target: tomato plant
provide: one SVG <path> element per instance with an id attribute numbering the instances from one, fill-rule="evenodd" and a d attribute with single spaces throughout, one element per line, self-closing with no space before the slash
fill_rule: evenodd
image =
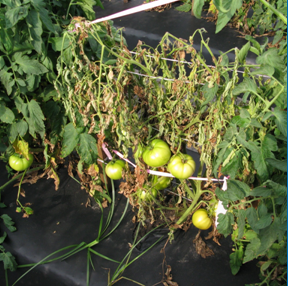
<path id="1" fill-rule="evenodd" d="M 192 222 L 196 228 L 203 230 L 206 230 L 210 228 L 212 224 L 212 220 L 208 215 L 208 213 L 206 209 L 199 209 L 195 211 L 192 217 Z"/>
<path id="2" fill-rule="evenodd" d="M 28 160 L 24 157 L 19 154 L 15 153 L 9 157 L 9 163 L 10 167 L 16 171 L 23 171 L 30 167 L 33 162 L 33 158 L 32 154 L 28 153 L 29 160 Z"/>
<path id="3" fill-rule="evenodd" d="M 186 179 L 193 175 L 194 172 L 196 168 L 196 165 L 194 160 L 190 155 L 186 154 L 176 154 L 171 158 L 167 168 L 170 173 L 174 176 L 179 179 Z"/>
<path id="4" fill-rule="evenodd" d="M 125 166 L 125 162 L 122 160 L 119 159 L 115 161 L 110 161 L 107 165 L 106 164 L 105 171 L 108 177 L 114 180 L 118 180 L 121 179 L 122 175 L 122 171 Z"/>
<path id="5" fill-rule="evenodd" d="M 159 167 L 165 165 L 169 160 L 171 156 L 171 152 L 169 147 L 167 143 L 160 139 L 155 139 L 144 149 L 142 157 L 145 163 L 150 166 L 153 167 Z"/>

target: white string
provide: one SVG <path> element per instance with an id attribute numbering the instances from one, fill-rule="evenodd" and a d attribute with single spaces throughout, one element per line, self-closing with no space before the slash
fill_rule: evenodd
<path id="1" fill-rule="evenodd" d="M 179 1 L 180 0 L 158 0 L 156 1 L 147 3 L 128 9 L 125 10 L 111 15 L 109 16 L 103 17 L 99 19 L 97 19 L 91 22 L 87 23 L 88 25 L 93 24 L 99 23 L 105 21 L 114 19 L 125 16 L 140 12 L 154 8 L 164 5 Z"/>

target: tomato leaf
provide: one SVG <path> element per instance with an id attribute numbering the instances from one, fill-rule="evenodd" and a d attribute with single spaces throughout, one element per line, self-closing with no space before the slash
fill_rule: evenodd
<path id="1" fill-rule="evenodd" d="M 287 172 L 287 160 L 279 160 L 272 158 L 266 158 L 265 161 L 272 166 L 284 172 Z"/>
<path id="2" fill-rule="evenodd" d="M 21 20 L 27 17 L 28 13 L 28 6 L 20 6 L 7 10 L 7 12 L 5 13 L 5 17 L 6 27 L 7 29 L 11 28 L 15 25 Z"/>
<path id="3" fill-rule="evenodd" d="M 265 65 L 261 65 L 260 68 L 256 69 L 249 74 L 254 75 L 262 75 L 273 76 L 273 75 L 275 71 L 275 69 L 271 66 L 267 64 L 263 64 Z"/>
<path id="4" fill-rule="evenodd" d="M 6 123 L 11 124 L 12 124 L 15 118 L 14 114 L 11 109 L 8 108 L 1 103 L 1 100 L 0 102 L 0 120 L 1 120 Z"/>
<path id="5" fill-rule="evenodd" d="M 79 140 L 80 138 L 79 146 L 77 146 L 77 151 L 84 162 L 88 164 L 92 164 L 96 162 L 98 153 L 97 146 L 97 142 L 95 138 L 91 135 L 86 133 L 82 133 L 81 135 L 80 133 Z"/>
<path id="6" fill-rule="evenodd" d="M 201 88 L 204 98 L 205 96 L 205 101 L 201 104 L 201 108 L 212 101 L 216 95 L 218 90 L 218 85 L 215 83 L 213 87 L 210 88 L 209 85 L 209 83 L 207 83 Z"/>
<path id="7" fill-rule="evenodd" d="M 239 143 L 240 143 L 245 147 L 251 151 L 251 155 L 252 159 L 254 162 L 254 166 L 257 171 L 257 173 L 261 180 L 263 181 L 267 180 L 269 176 L 272 172 L 271 168 L 267 166 L 265 159 L 268 158 L 274 158 L 274 153 L 273 155 L 272 151 L 276 151 L 278 150 L 277 141 L 273 135 L 267 134 L 264 138 L 264 139 L 259 146 L 255 141 L 247 141 L 243 140 L 240 136 L 236 136 Z"/>
<path id="8" fill-rule="evenodd" d="M 234 223 L 234 217 L 232 213 L 228 212 L 226 214 L 222 214 L 220 213 L 218 217 L 218 221 L 217 230 L 226 237 L 231 233 L 233 229 L 232 226 Z"/>
<path id="9" fill-rule="evenodd" d="M 238 95 L 242 93 L 249 92 L 255 94 L 257 93 L 257 88 L 256 84 L 252 79 L 248 78 L 244 78 L 244 79 L 240 84 L 235 87 L 233 91 L 233 95 Z"/>
<path id="10" fill-rule="evenodd" d="M 265 187 L 258 187 L 254 188 L 250 193 L 250 196 L 256 196 L 269 197 L 272 193 L 270 189 Z"/>
<path id="11" fill-rule="evenodd" d="M 14 256 L 9 252 L 4 252 L 3 249 L 2 250 L 3 252 L 1 253 L 0 254 L 0 261 L 3 261 L 4 265 L 4 270 L 10 269 L 9 270 L 11 271 L 15 271 L 17 267 L 17 264 Z"/>
<path id="12" fill-rule="evenodd" d="M 241 150 L 237 150 L 233 158 L 229 160 L 228 164 L 227 164 L 221 169 L 221 173 L 229 175 L 231 179 L 234 179 L 237 174 L 241 168 L 242 166 L 242 157 Z"/>
<path id="13" fill-rule="evenodd" d="M 243 199 L 246 196 L 250 193 L 250 189 L 248 185 L 243 182 L 236 180 L 229 179 L 228 181 L 227 179 L 227 190 L 224 192 L 226 192 L 228 196 L 230 201 L 235 201 Z"/>
<path id="14" fill-rule="evenodd" d="M 42 22 L 41 22 L 39 13 L 35 10 L 31 10 L 29 11 L 29 15 L 26 19 L 28 26 L 29 33 L 32 40 L 33 41 L 31 41 L 34 48 L 40 55 L 42 51 L 42 38 L 41 36 L 43 32 L 42 27 Z"/>
<path id="15" fill-rule="evenodd" d="M 242 209 L 238 210 L 237 216 L 238 218 L 237 222 L 238 226 L 238 239 L 241 239 L 243 237 L 244 233 L 245 222 L 246 216 L 246 210 Z"/>
<path id="16" fill-rule="evenodd" d="M 275 217 L 273 223 L 264 229 L 261 230 L 259 234 L 259 238 L 261 242 L 261 245 L 257 251 L 257 255 L 262 255 L 266 253 L 267 251 L 271 246 L 277 239 L 280 241 L 282 240 L 285 230 L 284 232 L 281 228 L 280 219 L 279 217 Z"/>
<path id="17" fill-rule="evenodd" d="M 64 128 L 63 139 L 61 156 L 65 158 L 67 156 L 75 149 L 79 141 L 79 135 L 73 124 L 74 123 L 68 123 Z"/>
<path id="18" fill-rule="evenodd" d="M 37 101 L 32 99 L 28 104 L 29 115 L 26 119 L 29 125 L 29 132 L 35 139 L 36 137 L 36 133 L 38 133 L 43 139 L 44 137 L 45 129 L 44 120 L 45 118 L 42 111 L 40 106 Z"/>
<path id="19" fill-rule="evenodd" d="M 239 9 L 242 5 L 242 0 L 238 0 L 226 1 L 222 2 L 222 0 L 215 0 L 217 1 L 213 1 L 213 2 L 219 11 L 216 25 L 216 29 L 215 33 L 217 33 L 221 31 L 230 20 L 232 18 L 238 8 Z M 229 4 L 230 6 L 230 7 L 228 6 Z"/>
<path id="20" fill-rule="evenodd" d="M 193 13 L 196 18 L 201 19 L 202 9 L 204 5 L 205 1 L 206 0 L 196 0 L 195 2 L 194 0 L 193 9 Z M 190 8 L 191 10 L 191 7 Z"/>
<path id="21" fill-rule="evenodd" d="M 277 127 L 281 132 L 283 135 L 287 137 L 287 111 L 283 111 L 276 107 L 273 112 L 273 115 L 276 117 L 275 122 L 277 126 Z"/>
<path id="22" fill-rule="evenodd" d="M 257 252 L 261 244 L 261 242 L 259 238 L 257 237 L 253 238 L 252 238 L 250 242 L 247 246 L 245 252 L 243 262 L 244 263 L 248 262 L 256 258 L 257 256 Z"/>
<path id="23" fill-rule="evenodd" d="M 8 214 L 4 214 L 2 215 L 1 216 L 1 217 L 6 227 L 12 232 L 16 231 L 16 227 L 13 225 L 15 224 L 10 217 L 11 216 L 6 215 Z"/>
<path id="24" fill-rule="evenodd" d="M 39 75 L 48 72 L 48 69 L 43 65 L 39 62 L 37 60 L 31 59 L 27 56 L 24 56 L 20 53 L 15 53 L 14 58 L 16 63 L 18 63 L 20 68 L 26 73 L 28 74 Z"/>
<path id="25" fill-rule="evenodd" d="M 236 252 L 231 253 L 229 257 L 230 257 L 230 266 L 232 274 L 235 275 L 238 273 L 242 265 L 242 261 L 244 252 L 243 249 L 243 245 L 239 245 L 241 246 L 239 248 L 234 251 Z"/>
<path id="26" fill-rule="evenodd" d="M 238 53 L 237 56 L 237 60 L 238 58 L 239 63 L 244 63 L 246 59 L 246 58 L 251 46 L 250 43 L 251 42 L 247 42 L 241 49 Z"/>
<path id="27" fill-rule="evenodd" d="M 12 87 L 14 86 L 15 82 L 15 81 L 12 76 L 13 76 L 13 74 L 9 72 L 7 72 L 7 67 L 5 66 L 0 72 L 0 79 L 6 90 L 8 95 L 10 95 L 12 92 Z"/>
<path id="28" fill-rule="evenodd" d="M 283 70 L 285 68 L 285 64 L 282 57 L 279 55 L 278 54 L 278 50 L 275 48 L 270 48 L 261 55 L 256 58 L 256 63 L 258 64 L 265 65 L 265 64 L 277 69 Z"/>

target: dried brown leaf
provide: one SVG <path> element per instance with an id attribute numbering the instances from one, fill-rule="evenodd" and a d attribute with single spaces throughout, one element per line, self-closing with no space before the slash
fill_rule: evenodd
<path id="1" fill-rule="evenodd" d="M 196 252 L 203 258 L 205 258 L 214 255 L 214 254 L 213 250 L 209 248 L 203 240 L 201 236 L 200 237 L 201 232 L 200 229 L 194 240 L 193 241 L 194 245 L 195 243 Z"/>

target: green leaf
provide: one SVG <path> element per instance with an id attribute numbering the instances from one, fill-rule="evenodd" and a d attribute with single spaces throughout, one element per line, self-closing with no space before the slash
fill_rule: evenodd
<path id="1" fill-rule="evenodd" d="M 29 15 L 26 19 L 28 26 L 29 33 L 32 40 L 32 44 L 35 50 L 40 54 L 42 53 L 42 38 L 41 36 L 43 32 L 42 27 L 42 23 L 40 19 L 40 16 L 38 12 L 34 10 L 30 10 Z"/>
<path id="2" fill-rule="evenodd" d="M 267 158 L 265 159 L 267 163 L 276 168 L 284 172 L 287 172 L 287 160 L 279 160 L 272 158 Z"/>
<path id="3" fill-rule="evenodd" d="M 235 275 L 238 273 L 242 265 L 243 256 L 244 252 L 243 249 L 243 245 L 239 245 L 241 246 L 239 248 L 234 251 L 236 252 L 231 253 L 229 257 L 230 257 L 230 266 L 232 274 Z"/>
<path id="4" fill-rule="evenodd" d="M 201 104 L 201 108 L 205 105 L 211 102 L 214 98 L 215 97 L 218 90 L 218 85 L 215 83 L 213 87 L 209 88 L 209 83 L 206 83 L 202 88 L 201 90 L 205 99 L 205 101 Z"/>
<path id="5" fill-rule="evenodd" d="M 287 137 L 287 111 L 280 110 L 278 107 L 276 107 L 273 112 L 273 115 L 276 117 L 275 122 L 277 126 L 278 130 L 279 129 L 283 135 Z"/>
<path id="6" fill-rule="evenodd" d="M 15 224 L 10 217 L 11 216 L 6 215 L 8 214 L 4 214 L 0 217 L 2 218 L 5 225 L 8 229 L 12 232 L 16 231 L 16 227 L 13 225 Z"/>
<path id="7" fill-rule="evenodd" d="M 93 5 L 94 7 L 96 3 L 94 0 L 81 0 L 76 3 L 82 8 L 82 9 L 85 14 L 87 19 L 90 20 L 94 20 L 95 18 L 95 13 L 93 9 Z"/>
<path id="8" fill-rule="evenodd" d="M 249 195 L 252 196 L 256 196 L 254 197 L 259 196 L 267 197 L 271 196 L 271 192 L 272 193 L 270 189 L 265 187 L 257 187 L 255 188 L 251 191 Z"/>
<path id="9" fill-rule="evenodd" d="M 254 207 L 251 207 L 246 209 L 246 216 L 249 224 L 253 230 L 257 233 L 259 233 L 259 229 L 256 226 L 256 222 L 257 224 L 258 218 L 257 213 Z"/>
<path id="10" fill-rule="evenodd" d="M 254 75 L 262 75 L 273 76 L 273 75 L 275 71 L 275 70 L 272 66 L 265 64 L 263 65 L 261 65 L 260 68 L 256 69 L 252 72 L 249 74 Z"/>
<path id="11" fill-rule="evenodd" d="M 51 126 L 51 131 L 49 135 L 51 143 L 52 141 L 55 142 L 51 144 L 55 144 L 59 137 L 62 132 L 63 128 L 66 124 L 66 120 L 65 113 L 61 108 L 57 102 L 53 101 L 48 101 L 43 107 L 43 111 L 47 119 Z"/>
<path id="12" fill-rule="evenodd" d="M 222 0 L 214 0 L 213 2 L 219 11 L 216 25 L 216 29 L 215 33 L 217 33 L 221 31 L 234 15 L 237 9 L 239 9 L 242 5 L 242 0 L 240 0 L 224 1 L 222 4 Z M 230 7 L 228 6 L 229 4 L 230 6 Z"/>
<path id="13" fill-rule="evenodd" d="M 193 13 L 196 18 L 201 19 L 202 10 L 205 2 L 205 0 L 196 0 L 195 2 L 194 0 L 193 7 Z M 188 9 L 187 13 L 189 11 Z"/>
<path id="14" fill-rule="evenodd" d="M 190 3 L 186 3 L 182 5 L 175 8 L 177 11 L 185 12 L 189 12 L 191 10 L 192 6 Z M 205 2 L 202 0 L 201 0 L 201 1 Z M 199 18 L 198 16 L 197 18 Z M 194 11 L 193 12 L 194 14 Z M 201 14 L 201 11 L 200 12 Z"/>
<path id="15" fill-rule="evenodd" d="M 261 243 L 261 245 L 257 251 L 257 255 L 264 255 L 269 249 L 274 242 L 279 238 L 283 237 L 283 232 L 280 227 L 280 221 L 279 217 L 275 217 L 273 223 L 264 229 L 260 230 L 259 236 Z M 279 239 L 280 242 L 283 239 Z"/>
<path id="16" fill-rule="evenodd" d="M 237 222 L 238 226 L 238 239 L 242 239 L 242 238 L 244 234 L 245 223 L 246 215 L 246 210 L 241 209 L 239 210 L 238 211 L 238 215 L 237 213 L 238 218 Z"/>
<path id="17" fill-rule="evenodd" d="M 7 12 L 5 14 L 6 29 L 12 28 L 15 25 L 21 20 L 27 17 L 28 13 L 28 6 L 20 6 L 7 10 Z"/>
<path id="18" fill-rule="evenodd" d="M 272 189 L 274 194 L 277 196 L 279 196 L 286 197 L 287 193 L 287 187 L 286 185 L 282 185 L 278 183 L 274 182 L 270 180 L 268 180 L 267 182 L 266 180 L 266 184 L 268 184 L 271 188 Z"/>
<path id="19" fill-rule="evenodd" d="M 251 46 L 250 43 L 251 42 L 247 42 L 241 49 L 237 55 L 237 60 L 238 58 L 239 63 L 244 63 L 246 59 L 246 58 Z"/>
<path id="20" fill-rule="evenodd" d="M 19 135 L 22 137 L 24 137 L 26 134 L 28 130 L 28 125 L 26 121 L 22 120 L 21 120 L 17 122 L 16 125 L 17 130 Z"/>
<path id="21" fill-rule="evenodd" d="M 247 246 L 245 252 L 243 262 L 244 263 L 248 262 L 258 257 L 257 252 L 261 244 L 261 242 L 259 238 L 253 238 Z"/>
<path id="22" fill-rule="evenodd" d="M 227 179 L 227 188 L 226 193 L 230 194 L 229 195 L 229 199 L 232 201 L 235 201 L 243 199 L 246 196 L 250 193 L 250 188 L 246 183 L 236 180 L 229 179 L 228 181 Z"/>
<path id="23" fill-rule="evenodd" d="M 246 118 L 242 118 L 241 116 L 237 115 L 238 116 L 234 116 L 231 121 L 231 123 L 243 128 L 245 128 L 249 125 L 250 121 L 250 119 Z"/>
<path id="24" fill-rule="evenodd" d="M 97 142 L 95 138 L 91 135 L 86 133 L 82 133 L 81 135 L 80 133 L 80 141 L 78 146 L 77 147 L 77 151 L 80 156 L 81 160 L 88 164 L 91 164 L 96 163 L 97 159 L 98 152 L 97 147 Z"/>
<path id="25" fill-rule="evenodd" d="M 44 138 L 45 130 L 44 119 L 45 119 L 42 111 L 40 106 L 37 101 L 32 99 L 28 104 L 29 116 L 29 117 L 25 119 L 27 120 L 29 127 L 29 132 L 35 139 L 36 137 L 36 133 L 40 134 L 41 137 Z"/>
<path id="26" fill-rule="evenodd" d="M 62 49 L 65 50 L 71 43 L 70 44 L 70 39 L 66 36 L 67 37 L 62 36 L 64 37 L 54 37 L 49 39 L 49 43 L 53 44 L 52 45 L 53 50 L 56 51 L 62 51 Z"/>
<path id="27" fill-rule="evenodd" d="M 226 214 L 222 214 L 220 213 L 218 217 L 218 223 L 217 228 L 218 232 L 222 234 L 226 237 L 230 234 L 231 234 L 233 229 L 232 226 L 234 223 L 234 217 L 232 213 L 228 212 Z"/>
<path id="28" fill-rule="evenodd" d="M 51 16 L 49 16 L 49 13 L 47 9 L 45 9 L 45 5 L 44 1 L 38 0 L 32 0 L 31 3 L 34 7 L 39 13 L 41 20 L 49 31 L 55 34 L 56 34 L 55 25 L 54 27 L 53 23 L 51 19 Z"/>
<path id="29" fill-rule="evenodd" d="M 237 150 L 233 158 L 230 158 L 229 162 L 224 166 L 222 167 L 221 172 L 222 173 L 226 175 L 226 174 L 230 176 L 230 179 L 234 179 L 237 174 L 242 166 L 242 157 L 241 150 Z"/>
<path id="30" fill-rule="evenodd" d="M 12 271 L 15 271 L 17 267 L 17 264 L 14 256 L 9 252 L 2 252 L 4 253 L 0 253 L 0 261 L 3 261 L 4 265 L 4 270 L 10 269 L 8 270 Z"/>
<path id="31" fill-rule="evenodd" d="M 261 217 L 260 218 L 256 223 L 255 226 L 256 230 L 257 228 L 258 230 L 263 229 L 267 227 L 271 224 L 272 220 L 272 218 L 271 214 L 267 214 Z"/>
<path id="32" fill-rule="evenodd" d="M 73 123 L 68 123 L 64 128 L 63 138 L 62 147 L 62 152 L 61 154 L 63 158 L 64 158 L 70 154 L 76 147 L 79 141 L 79 135 L 74 126 Z"/>
<path id="33" fill-rule="evenodd" d="M 244 78 L 244 79 L 240 84 L 235 87 L 232 93 L 234 94 L 232 95 L 238 95 L 242 93 L 249 92 L 255 94 L 257 93 L 257 88 L 256 84 L 252 79 L 248 78 Z"/>
<path id="34" fill-rule="evenodd" d="M 6 90 L 8 95 L 10 95 L 12 92 L 12 87 L 14 86 L 15 82 L 14 78 L 13 77 L 13 73 L 7 72 L 7 67 L 4 67 L 0 72 L 0 79 Z"/>
<path id="35" fill-rule="evenodd" d="M 11 110 L 11 109 L 8 108 L 3 105 L 1 105 L 1 100 L 0 102 L 0 120 L 1 120 L 6 123 L 11 124 L 12 124 L 15 118 L 14 114 Z"/>
<path id="36" fill-rule="evenodd" d="M 48 70 L 46 67 L 36 60 L 30 60 L 28 56 L 24 56 L 20 53 L 15 53 L 14 58 L 15 58 L 15 62 L 19 64 L 19 65 L 25 73 L 35 75 L 39 75 L 48 72 Z"/>
<path id="37" fill-rule="evenodd" d="M 254 166 L 257 171 L 257 173 L 261 180 L 264 181 L 268 179 L 272 171 L 270 166 L 267 165 L 265 159 L 268 158 L 274 158 L 274 153 L 273 155 L 272 151 L 276 151 L 278 150 L 277 141 L 273 135 L 267 134 L 264 138 L 263 142 L 262 140 L 260 147 L 256 142 L 252 141 L 248 141 L 248 142 L 237 136 L 237 140 L 245 147 L 251 151 L 251 155 L 252 159 L 254 162 Z"/>
<path id="38" fill-rule="evenodd" d="M 0 244 L 2 244 L 7 236 L 7 234 L 5 231 L 2 237 L 0 237 Z"/>
<path id="39" fill-rule="evenodd" d="M 264 65 L 268 65 L 277 69 L 283 70 L 285 68 L 285 64 L 282 57 L 279 55 L 278 54 L 278 50 L 275 48 L 270 48 L 261 55 L 256 58 L 256 63 L 259 64 Z"/>

